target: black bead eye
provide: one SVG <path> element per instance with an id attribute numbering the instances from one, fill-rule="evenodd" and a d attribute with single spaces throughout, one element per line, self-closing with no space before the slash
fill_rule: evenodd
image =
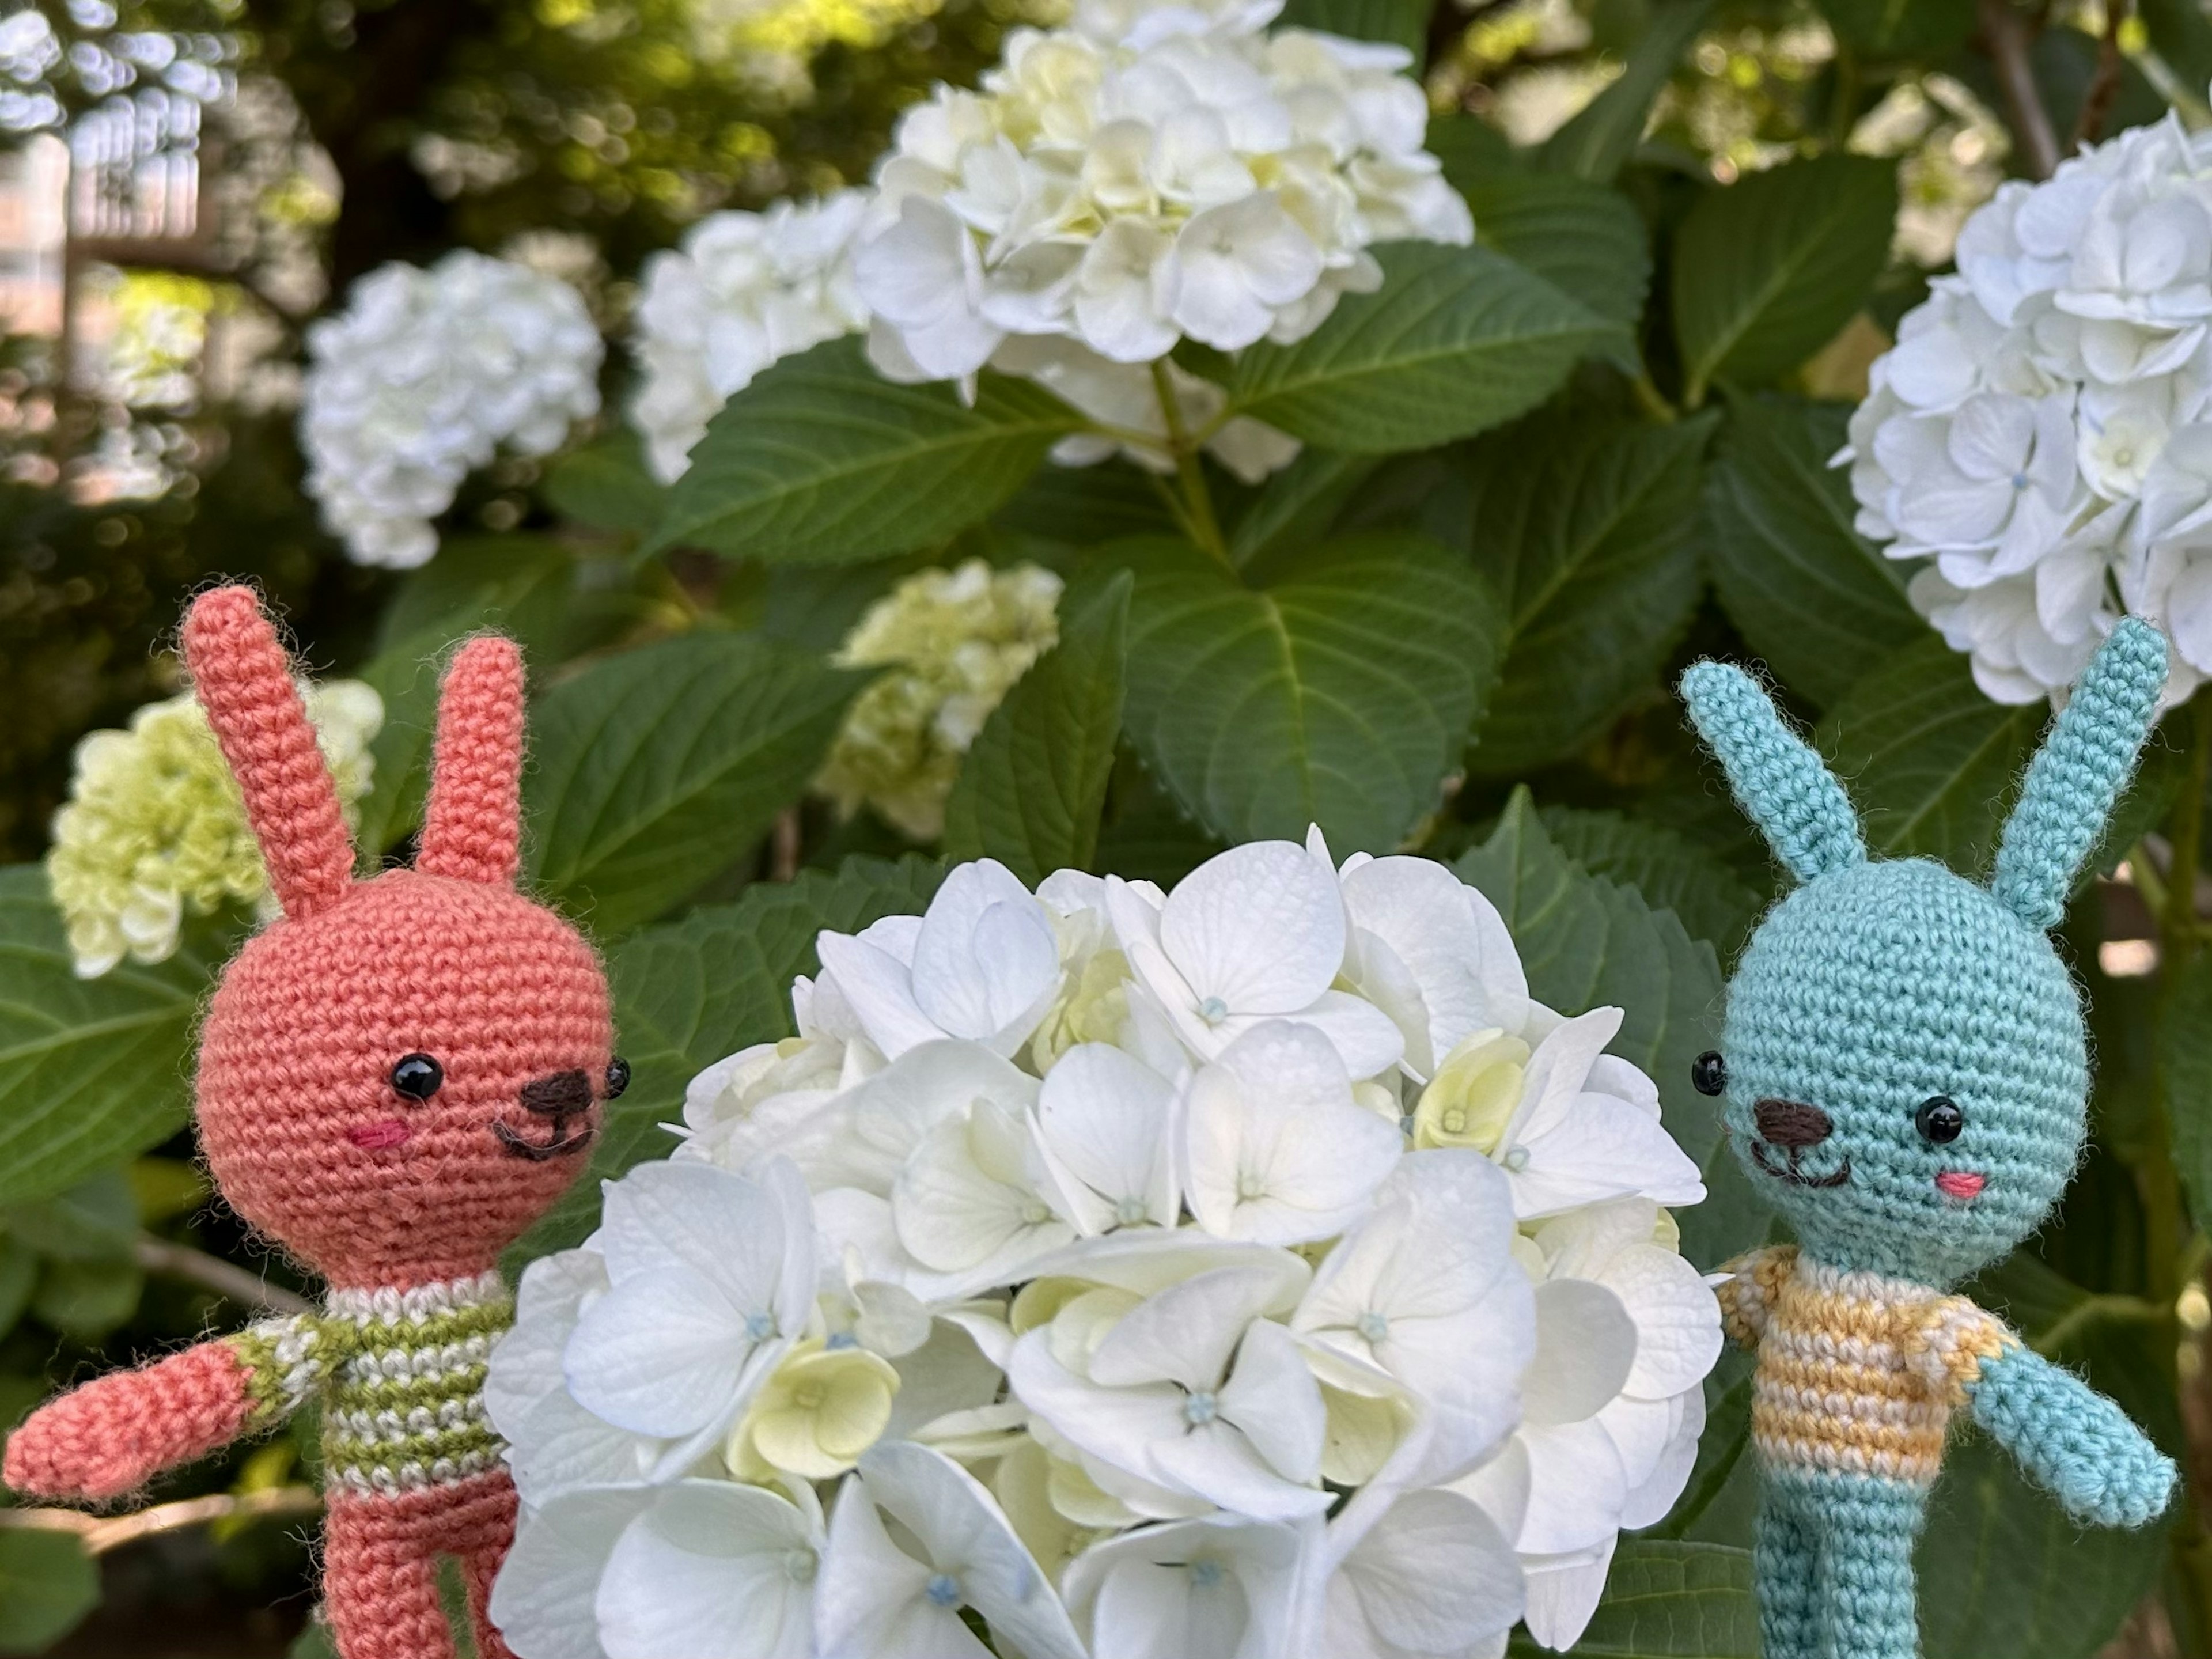
<path id="1" fill-rule="evenodd" d="M 428 1054 L 412 1053 L 403 1057 L 391 1068 L 390 1081 L 396 1092 L 417 1102 L 427 1101 L 438 1091 L 443 1083 L 443 1071 L 440 1062 Z"/>
<path id="2" fill-rule="evenodd" d="M 1718 1051 L 1709 1050 L 1700 1054 L 1691 1064 L 1691 1079 L 1693 1086 L 1699 1093 L 1711 1097 L 1721 1096 L 1727 1088 L 1727 1075 L 1724 1060 Z"/>
<path id="3" fill-rule="evenodd" d="M 631 1075 L 630 1066 L 625 1060 L 617 1056 L 611 1060 L 605 1074 L 605 1097 L 610 1099 L 621 1096 L 629 1085 Z"/>
<path id="4" fill-rule="evenodd" d="M 1957 1104 L 1949 1097 L 1936 1096 L 1923 1103 L 1916 1113 L 1916 1124 L 1919 1133 L 1932 1144 L 1945 1145 L 1955 1140 L 1964 1130 L 1964 1115 Z"/>

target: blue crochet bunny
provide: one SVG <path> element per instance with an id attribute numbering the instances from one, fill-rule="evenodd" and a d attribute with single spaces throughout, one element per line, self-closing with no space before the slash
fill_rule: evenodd
<path id="1" fill-rule="evenodd" d="M 2100 648 L 2028 771 L 1986 888 L 1927 860 L 1870 860 L 1845 792 L 1744 672 L 1711 661 L 1691 668 L 1681 686 L 1695 726 L 1723 763 L 1737 798 L 1799 883 L 1753 934 L 1729 988 L 1721 1051 L 1700 1056 L 1692 1081 L 1725 1100 L 1724 1120 L 1738 1158 L 1794 1225 L 1800 1246 L 1762 1249 L 1731 1263 L 1720 1294 L 1730 1336 L 1758 1352 L 1752 1432 L 1766 1477 L 1755 1560 L 1765 1659 L 1913 1659 L 1918 1650 L 1911 1555 L 1954 1409 L 1964 1407 L 2077 1518 L 2105 1525 L 2142 1526 L 2166 1507 L 2177 1471 L 2114 1405 L 2024 1346 L 1999 1320 L 1947 1288 L 2008 1252 L 2042 1220 L 2069 1182 L 2082 1147 L 2088 1078 L 2082 1012 L 2075 984 L 2046 936 L 2144 741 L 2166 669 L 2166 644 L 2155 629 L 2130 618 Z"/>

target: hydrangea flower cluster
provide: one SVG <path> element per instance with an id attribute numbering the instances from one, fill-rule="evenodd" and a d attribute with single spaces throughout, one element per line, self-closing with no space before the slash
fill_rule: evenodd
<path id="1" fill-rule="evenodd" d="M 1226 851 L 1173 888 L 1062 871 L 1032 891 L 989 860 L 954 868 L 926 912 L 818 937 L 821 974 L 793 988 L 799 1036 L 734 1054 L 692 1081 L 676 1154 L 612 1182 L 593 1238 L 526 1270 L 516 1328 L 492 1355 L 487 1397 L 526 1505 L 492 1611 L 521 1659 L 892 1659 L 983 1652 L 971 1620 L 1029 1659 L 1501 1653 L 1514 1621 L 1563 1650 L 1588 1623 L 1620 1530 L 1660 1519 L 1688 1478 L 1722 1332 L 1713 1294 L 1680 1255 L 1667 1209 L 1703 1197 L 1698 1170 L 1663 1129 L 1651 1079 L 1607 1049 L 1620 1010 L 1565 1018 L 1534 1001 L 1498 911 L 1441 864 L 1407 856 L 1333 861 L 1319 836 Z"/>
<path id="2" fill-rule="evenodd" d="M 95 730 L 76 746 L 70 801 L 56 813 L 46 868 L 52 898 L 63 916 L 78 977 L 96 978 L 128 957 L 150 964 L 174 954 L 185 912 L 204 915 L 228 903 L 266 908 L 271 902 L 265 868 L 249 828 L 240 793 L 198 702 L 187 694 L 138 708 L 128 730 Z M 359 681 L 301 684 L 302 696 L 350 824 L 374 779 L 371 744 L 384 722 L 383 703 L 374 690 Z"/>
<path id="3" fill-rule="evenodd" d="M 438 547 L 431 520 L 450 507 L 463 479 L 502 448 L 528 458 L 550 454 L 563 443 L 574 422 L 597 413 L 603 345 L 581 297 L 568 284 L 519 264 L 459 249 L 425 270 L 394 262 L 362 278 L 352 289 L 346 310 L 309 328 L 301 433 L 309 467 L 304 485 L 355 562 L 408 568 L 428 562 Z"/>
<path id="4" fill-rule="evenodd" d="M 1263 32 L 1281 7 L 1267 0 L 1218 7 L 1084 0 L 1067 29 L 1016 29 L 977 93 L 944 87 L 902 117 L 879 175 L 873 220 L 854 258 L 859 289 L 875 317 L 870 343 L 876 363 L 893 380 L 956 380 L 981 368 L 1011 337 L 1067 338 L 1113 363 L 1150 363 L 1186 337 L 1226 351 L 1311 333 L 1345 292 L 1372 292 L 1381 277 L 1368 246 L 1386 240 L 1472 240 L 1471 217 L 1424 146 L 1428 106 L 1403 49 L 1292 28 Z"/>
<path id="5" fill-rule="evenodd" d="M 1861 530 L 1897 560 L 1928 560 L 1909 584 L 1913 602 L 1972 663 L 1983 691 L 2000 702 L 2029 702 L 2069 686 L 2122 613 L 2154 621 L 2172 641 L 2167 702 L 2184 700 L 2212 668 L 2212 137 L 2189 135 L 2172 115 L 2070 158 L 2045 183 L 2008 182 L 1962 227 L 1955 275 L 1936 279 L 1930 298 L 1901 319 L 1896 347 L 1873 365 L 1870 395 L 1854 414 L 1846 450 Z"/>
<path id="6" fill-rule="evenodd" d="M 679 250 L 658 252 L 646 261 L 634 343 L 641 383 L 630 417 L 645 439 L 649 465 L 662 483 L 672 483 L 688 469 L 690 453 L 723 403 L 775 361 L 867 326 L 868 316 L 852 283 L 849 249 L 868 207 L 866 193 L 848 190 L 810 204 L 776 203 L 763 212 L 729 211 L 711 215 L 688 231 Z"/>
<path id="7" fill-rule="evenodd" d="M 943 832 L 945 805 L 964 756 L 986 720 L 1015 683 L 1058 639 L 1057 603 L 1064 585 L 1056 574 L 1030 564 L 995 571 L 979 558 L 951 570 L 927 569 L 906 579 L 868 610 L 832 659 L 839 667 L 887 669 L 854 702 L 817 784 L 848 817 L 866 803 L 889 822 L 918 841 L 933 840 Z"/>

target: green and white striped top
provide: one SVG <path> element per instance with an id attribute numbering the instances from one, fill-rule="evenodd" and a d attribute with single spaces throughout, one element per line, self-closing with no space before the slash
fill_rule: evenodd
<path id="1" fill-rule="evenodd" d="M 326 1485 L 360 1494 L 388 1493 L 455 1482 L 499 1467 L 505 1447 L 488 1421 L 483 1395 L 490 1348 L 514 1321 L 514 1297 L 496 1271 L 401 1291 L 332 1291 L 322 1311 L 261 1322 L 228 1340 L 249 1370 L 248 1388 L 254 1403 L 249 1431 L 274 1425 L 313 1398 L 321 1403 Z"/>

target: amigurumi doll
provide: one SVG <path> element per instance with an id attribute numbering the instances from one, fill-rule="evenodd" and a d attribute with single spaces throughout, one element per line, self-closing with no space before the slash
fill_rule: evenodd
<path id="1" fill-rule="evenodd" d="M 205 1016 L 195 1090 L 199 1130 L 212 1173 L 236 1212 L 330 1283 L 322 1310 L 258 1323 L 139 1369 L 97 1379 L 42 1408 L 9 1439 L 3 1477 L 19 1493 L 98 1501 L 319 1402 L 328 1501 L 323 1579 L 327 1613 L 343 1659 L 450 1659 L 454 1650 L 434 1580 L 437 1557 L 458 1559 L 483 1659 L 512 1659 L 484 1613 L 491 1581 L 512 1536 L 517 1498 L 483 1404 L 488 1351 L 513 1316 L 495 1258 L 568 1187 L 626 1069 L 611 1056 L 609 992 L 596 954 L 568 924 L 516 891 L 525 687 L 518 648 L 504 637 L 477 636 L 456 653 L 443 684 L 426 822 L 416 864 L 359 881 L 338 799 L 277 638 L 250 589 L 231 586 L 202 595 L 183 629 L 187 665 L 245 801 L 283 915 L 246 943 L 224 972 Z"/>
<path id="2" fill-rule="evenodd" d="M 2177 1472 L 2114 1405 L 2027 1347 L 2002 1322 L 1948 1288 L 2007 1253 L 2039 1224 L 2067 1185 L 2082 1149 L 2088 1079 L 2083 1018 L 2075 985 L 2047 937 L 2143 743 L 2167 667 L 2165 640 L 2148 624 L 2124 620 L 2100 649 L 2027 772 L 1986 888 L 1926 860 L 1870 860 L 1845 792 L 1750 678 L 1735 667 L 1701 662 L 1682 681 L 1692 720 L 1724 766 L 1737 799 L 1799 883 L 1752 935 L 1727 993 L 1722 1049 L 1698 1059 L 1694 1085 L 1725 1098 L 1724 1121 L 1737 1157 L 1794 1227 L 1799 1245 L 1761 1249 L 1729 1264 L 1720 1293 L 1729 1334 L 1756 1352 L 1752 1436 L 1766 1477 L 1754 1556 L 1765 1659 L 1911 1659 L 1918 1651 L 1912 1553 L 1953 1412 L 1964 1407 L 2079 1520 L 2135 1528 L 2165 1510 Z"/>

